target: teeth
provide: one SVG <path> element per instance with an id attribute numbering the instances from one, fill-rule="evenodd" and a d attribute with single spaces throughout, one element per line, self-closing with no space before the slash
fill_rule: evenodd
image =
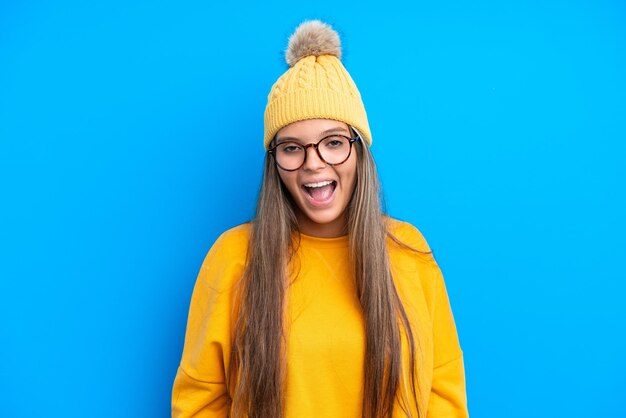
<path id="1" fill-rule="evenodd" d="M 323 181 L 315 183 L 304 184 L 305 187 L 312 188 L 317 188 L 322 187 L 328 185 L 332 183 L 332 181 Z"/>

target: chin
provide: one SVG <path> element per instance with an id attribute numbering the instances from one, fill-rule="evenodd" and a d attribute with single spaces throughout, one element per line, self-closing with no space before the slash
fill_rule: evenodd
<path id="1" fill-rule="evenodd" d="M 324 225 L 331 224 L 339 221 L 340 219 L 340 215 L 338 214 L 331 214 L 325 215 L 313 214 L 305 213 L 305 215 L 309 220 L 311 222 L 315 224 Z"/>
<path id="2" fill-rule="evenodd" d="M 327 230 L 327 228 L 331 228 L 332 230 L 343 231 L 345 227 L 345 217 L 343 211 L 334 210 L 330 211 L 325 211 L 321 213 L 314 211 L 300 211 L 299 221 L 302 230 L 311 233 L 316 229 L 322 229 Z"/>

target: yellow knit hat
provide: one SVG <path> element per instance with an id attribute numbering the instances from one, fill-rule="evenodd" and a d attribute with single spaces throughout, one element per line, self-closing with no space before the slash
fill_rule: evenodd
<path id="1" fill-rule="evenodd" d="M 354 127 L 363 137 L 362 139 L 371 145 L 372 140 L 365 109 L 359 92 L 353 80 L 341 62 L 341 47 L 338 34 L 328 25 L 318 20 L 304 21 L 290 37 L 286 57 L 286 61 L 290 67 L 275 83 L 270 91 L 264 117 L 264 145 L 266 149 L 276 134 L 282 127 L 297 121 L 316 118 L 338 120 Z"/>

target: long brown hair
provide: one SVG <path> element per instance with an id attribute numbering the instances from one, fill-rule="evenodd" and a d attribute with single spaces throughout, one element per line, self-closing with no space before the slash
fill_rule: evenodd
<path id="1" fill-rule="evenodd" d="M 289 284 L 287 266 L 297 248 L 293 238 L 298 229 L 293 200 L 281 181 L 272 157 L 266 155 L 263 179 L 255 217 L 253 221 L 247 264 L 241 283 L 228 370 L 228 385 L 231 390 L 231 416 L 237 418 L 282 418 L 285 377 L 285 335 L 283 327 L 283 315 L 285 308 L 285 294 Z M 410 391 L 419 415 L 418 384 L 415 372 L 416 346 L 410 324 L 394 284 L 389 263 L 386 240 L 389 234 L 381 204 L 379 181 L 374 161 L 368 147 L 362 140 L 356 146 L 358 159 L 356 187 L 347 210 L 347 232 L 349 236 L 351 261 L 365 324 L 366 340 L 362 410 L 362 418 L 391 418 L 394 404 L 404 367 L 410 367 Z M 404 366 L 401 359 L 401 326 L 404 331 L 409 344 L 410 364 Z M 410 416 L 409 408 L 404 399 L 399 405 Z"/>

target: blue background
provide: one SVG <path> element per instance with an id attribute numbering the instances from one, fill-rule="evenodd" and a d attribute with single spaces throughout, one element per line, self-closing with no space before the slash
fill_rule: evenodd
<path id="1" fill-rule="evenodd" d="M 286 68 L 281 53 L 292 30 L 305 18 L 320 18 L 336 26 L 342 37 L 346 65 L 362 92 L 374 137 L 373 151 L 380 170 L 389 214 L 415 223 L 429 241 L 445 276 L 465 357 L 470 414 L 474 417 L 626 417 L 626 311 L 625 307 L 626 203 L 624 184 L 626 177 L 626 6 L 621 1 L 413 2 L 308 2 L 213 4 L 206 2 L 129 2 L 113 0 L 92 2 L 0 1 L 0 332 L 0 395 L 4 417 L 168 417 L 171 387 L 181 353 L 189 299 L 202 259 L 220 232 L 251 218 L 261 177 L 263 112 L 269 87 Z"/>

